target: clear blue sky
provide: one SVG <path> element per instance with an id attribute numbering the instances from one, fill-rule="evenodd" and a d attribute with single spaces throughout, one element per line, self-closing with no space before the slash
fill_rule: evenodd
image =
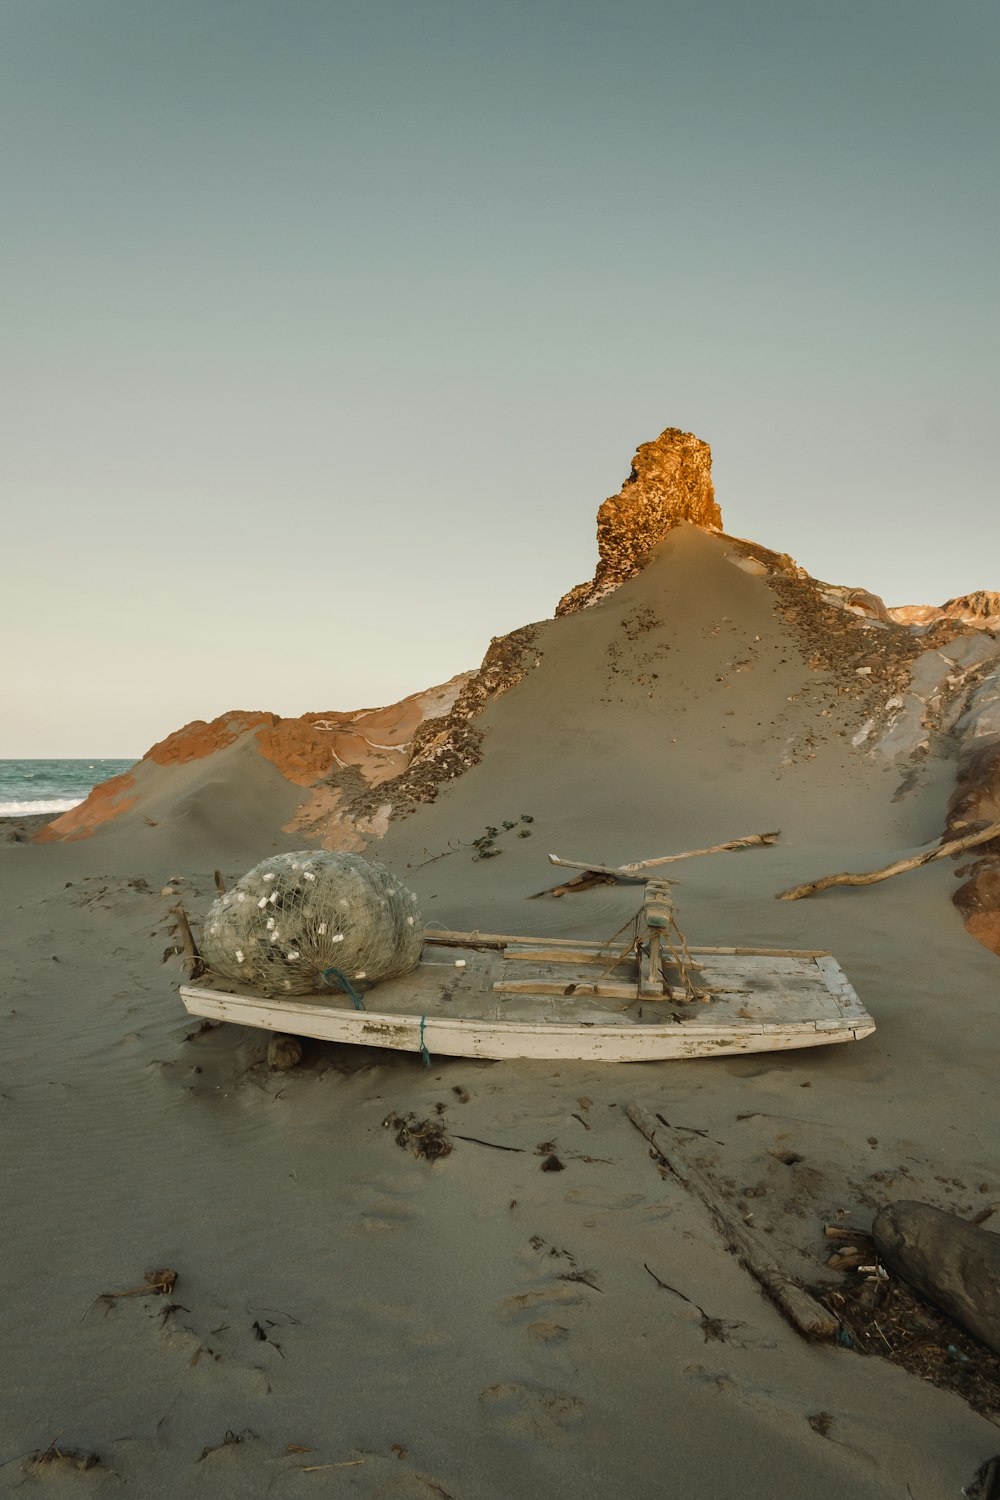
<path id="1" fill-rule="evenodd" d="M 6 0 L 0 12 L 0 133 L 3 139 L 2 548 L 6 656 L 0 714 L 0 755 L 135 755 L 180 723 L 236 706 L 290 712 L 387 702 L 478 662 L 490 636 L 550 613 L 561 592 L 593 573 L 595 508 L 622 483 L 634 446 L 675 424 L 710 441 L 726 529 L 790 552 L 815 575 L 880 591 L 890 603 L 934 602 L 975 587 L 1000 587 L 1000 512 L 996 492 L 999 14 L 993 0 L 755 0 L 71 0 Z"/>

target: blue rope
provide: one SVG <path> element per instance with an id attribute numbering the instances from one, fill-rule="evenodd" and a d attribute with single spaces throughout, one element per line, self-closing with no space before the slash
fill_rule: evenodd
<path id="1" fill-rule="evenodd" d="M 431 1067 L 431 1057 L 424 1040 L 426 1016 L 422 1015 L 420 1021 L 419 1041 L 421 1054 L 426 1067 Z"/>
<path id="2" fill-rule="evenodd" d="M 356 991 L 347 975 L 338 968 L 331 967 L 323 970 L 322 977 L 329 985 L 336 982 L 344 992 L 351 998 L 354 1008 L 360 1011 L 366 1009 L 361 995 Z"/>

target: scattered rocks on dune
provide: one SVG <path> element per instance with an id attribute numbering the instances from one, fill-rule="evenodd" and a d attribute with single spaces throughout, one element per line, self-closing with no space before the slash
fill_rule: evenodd
<path id="1" fill-rule="evenodd" d="M 857 743 L 863 743 L 877 726 L 887 723 L 892 714 L 890 700 L 907 688 L 913 661 L 924 648 L 902 627 L 884 623 L 878 616 L 878 599 L 859 590 L 835 590 L 802 571 L 773 573 L 768 580 L 778 600 L 777 612 L 791 629 L 808 664 L 815 671 L 828 674 L 835 680 L 837 695 L 856 701 L 857 718 L 870 721 L 867 731 Z M 863 607 L 849 603 L 861 594 L 866 602 Z"/>
<path id="2" fill-rule="evenodd" d="M 1000 1353 L 1000 1236 L 920 1201 L 903 1200 L 887 1207 L 876 1216 L 872 1231 L 878 1253 L 887 1266 L 994 1351 Z"/>
<path id="3" fill-rule="evenodd" d="M 389 794 L 392 815 L 404 814 L 420 803 L 433 801 L 440 786 L 480 762 L 482 735 L 472 721 L 489 705 L 519 683 L 541 660 L 536 645 L 536 627 L 527 626 L 492 640 L 479 671 L 467 675 L 465 684 L 447 715 L 426 720 L 416 733 L 408 766 L 385 788 L 363 788 L 348 802 L 348 813 L 353 820 L 375 817 Z"/>
<path id="4" fill-rule="evenodd" d="M 600 601 L 641 570 L 645 558 L 672 528 L 684 521 L 721 531 L 722 515 L 715 498 L 711 472 L 711 448 L 693 434 L 669 427 L 654 441 L 641 445 L 633 458 L 631 471 L 618 494 L 605 501 L 599 509 L 597 535 L 600 558 L 594 579 L 569 591 L 557 604 L 556 616 L 573 613 Z"/>

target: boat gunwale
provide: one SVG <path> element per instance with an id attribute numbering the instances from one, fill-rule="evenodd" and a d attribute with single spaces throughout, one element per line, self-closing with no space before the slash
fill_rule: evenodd
<path id="1" fill-rule="evenodd" d="M 190 1014 L 206 1014 L 187 1005 L 188 998 L 211 995 L 223 1010 L 228 1002 L 260 1008 L 276 1008 L 287 1017 L 326 1014 L 354 1024 L 358 1030 L 407 1026 L 419 1030 L 423 1019 L 425 1029 L 442 1029 L 449 1032 L 494 1031 L 509 1036 L 520 1034 L 563 1036 L 574 1030 L 585 1031 L 588 1036 L 615 1039 L 623 1037 L 689 1037 L 706 1040 L 775 1034 L 809 1035 L 862 1029 L 868 1022 L 872 1031 L 875 1023 L 867 1012 L 838 1020 L 801 1022 L 759 1021 L 710 1025 L 686 1020 L 634 1025 L 569 1020 L 560 1022 L 527 1020 L 483 1019 L 435 1014 L 422 1016 L 396 1012 L 356 1011 L 346 1005 L 304 1005 L 301 997 L 271 997 L 248 996 L 191 985 L 181 985 L 180 993 Z"/>

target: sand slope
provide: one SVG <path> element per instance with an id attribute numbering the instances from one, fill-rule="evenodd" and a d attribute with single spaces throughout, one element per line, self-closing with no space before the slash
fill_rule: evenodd
<path id="1" fill-rule="evenodd" d="M 800 1341 L 729 1254 L 700 1204 L 659 1173 L 621 1107 L 632 1096 L 692 1133 L 692 1149 L 793 1274 L 824 1277 L 822 1226 L 836 1217 L 861 1225 L 884 1200 L 915 1196 L 968 1214 L 1000 1196 L 995 1082 L 1000 1054 L 999 961 L 967 936 L 949 898 L 953 871 L 938 864 L 892 883 L 791 905 L 772 899 L 780 888 L 833 868 L 875 864 L 939 835 L 955 767 L 934 742 L 915 764 L 851 743 L 870 715 L 854 637 L 825 667 L 767 578 L 743 570 L 728 539 L 681 527 L 642 573 L 595 607 L 536 628 L 537 667 L 483 711 L 481 760 L 408 817 L 392 821 L 376 852 L 411 880 L 428 919 L 452 927 L 607 936 L 639 905 L 635 889 L 604 887 L 560 900 L 525 898 L 553 880 L 544 852 L 616 862 L 780 827 L 778 846 L 677 867 L 679 915 L 690 940 L 832 947 L 880 1026 L 856 1047 L 654 1066 L 472 1064 L 314 1045 L 296 1074 L 267 1073 L 261 1037 L 225 1027 L 197 1034 L 177 1002 L 168 876 L 196 913 L 210 902 L 215 864 L 231 876 L 269 848 L 255 846 L 255 801 L 273 794 L 235 757 L 144 821 L 120 819 L 98 838 L 65 845 L 0 845 L 5 931 L 2 1067 L 5 1352 L 0 1423 L 0 1494 L 25 1480 L 21 1457 L 52 1439 L 100 1453 L 103 1467 L 30 1476 L 60 1493 L 112 1493 L 123 1480 L 145 1497 L 340 1494 L 401 1500 L 539 1497 L 915 1497 L 955 1495 L 1000 1443 L 995 1424 L 894 1366 Z M 502 1152 L 456 1138 L 454 1153 L 432 1166 L 397 1147 L 385 1118 L 437 1112 L 449 1131 L 520 1149 Z M 173 1296 L 92 1304 L 162 1265 L 180 1273 Z M 532 837 L 498 834 L 499 858 L 475 861 L 472 839 L 525 813 Z M 553 1144 L 566 1170 L 541 1172 L 541 1145 Z"/>

